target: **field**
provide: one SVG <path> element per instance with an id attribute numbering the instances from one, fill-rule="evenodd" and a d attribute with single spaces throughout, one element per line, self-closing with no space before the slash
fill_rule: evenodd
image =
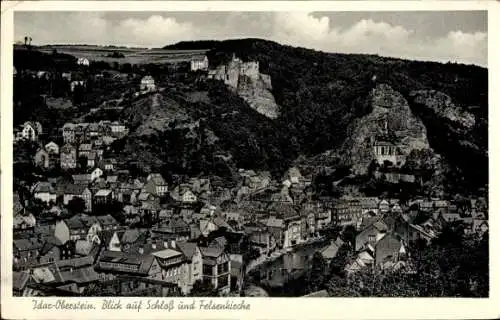
<path id="1" fill-rule="evenodd" d="M 169 50 L 159 49 L 137 48 L 111 47 L 88 46 L 76 45 L 59 45 L 55 46 L 44 46 L 36 48 L 40 51 L 47 53 L 51 53 L 55 49 L 60 53 L 70 54 L 78 58 L 86 58 L 90 61 L 104 61 L 110 63 L 117 62 L 121 64 L 127 63 L 134 64 L 163 63 L 172 63 L 192 60 L 193 57 L 205 54 L 207 50 Z M 122 58 L 109 57 L 107 56 L 116 51 L 124 55 Z"/>

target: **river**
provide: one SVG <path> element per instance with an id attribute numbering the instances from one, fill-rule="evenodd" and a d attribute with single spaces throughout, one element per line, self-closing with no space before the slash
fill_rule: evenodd
<path id="1" fill-rule="evenodd" d="M 301 278 L 306 272 L 310 266 L 310 261 L 315 253 L 328 245 L 328 241 L 322 241 L 298 247 L 294 252 L 289 252 L 274 260 L 265 263 L 257 267 L 249 273 L 248 280 L 252 283 L 263 288 L 268 292 L 270 296 L 285 296 L 289 295 L 306 293 L 308 292 L 297 292 L 297 281 L 301 282 L 300 287 L 307 287 Z"/>

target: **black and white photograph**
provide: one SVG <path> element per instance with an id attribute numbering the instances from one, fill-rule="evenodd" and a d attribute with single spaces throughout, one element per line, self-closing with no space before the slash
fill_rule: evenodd
<path id="1" fill-rule="evenodd" d="M 14 11 L 12 74 L 13 79 L 12 132 L 1 132 L 12 140 L 12 241 L 12 258 L 4 250 L 2 259 L 12 259 L 12 296 L 18 297 L 237 297 L 249 301 L 254 297 L 314 297 L 318 298 L 393 297 L 489 298 L 490 294 L 489 228 L 488 77 L 488 11 L 449 11 L 119 11 L 113 11 Z"/>

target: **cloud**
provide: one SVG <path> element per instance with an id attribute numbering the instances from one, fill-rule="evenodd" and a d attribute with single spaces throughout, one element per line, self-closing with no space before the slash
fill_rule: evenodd
<path id="1" fill-rule="evenodd" d="M 304 12 L 265 12 L 161 13 L 134 15 L 119 12 L 114 17 L 98 12 L 17 12 L 15 18 L 15 37 L 20 40 L 27 34 L 33 37 L 33 43 L 74 43 L 128 45 L 157 47 L 183 40 L 240 38 L 245 37 L 265 38 L 286 44 L 333 52 L 376 54 L 402 58 L 445 62 L 450 61 L 487 65 L 487 34 L 483 32 L 464 32 L 459 26 L 446 34 L 434 35 L 420 28 L 413 30 L 405 26 L 372 19 L 360 18 L 349 24 L 338 22 L 324 14 Z"/>
<path id="2" fill-rule="evenodd" d="M 120 22 L 113 30 L 117 39 L 123 39 L 128 43 L 134 43 L 137 45 L 142 45 L 151 46 L 154 44 L 159 44 L 160 46 L 171 41 L 177 41 L 180 39 L 190 40 L 194 39 L 195 33 L 195 29 L 191 23 L 179 23 L 173 18 L 167 17 L 163 17 L 159 15 L 153 15 L 146 20 L 134 19 L 127 19 Z"/>
<path id="3" fill-rule="evenodd" d="M 294 13 L 276 13 L 273 38 L 278 41 L 295 46 L 304 46 L 332 52 L 359 53 L 376 54 L 409 59 L 428 60 L 443 62 L 452 61 L 487 66 L 487 34 L 482 32 L 469 33 L 458 30 L 450 31 L 445 37 L 431 37 L 419 35 L 417 31 L 408 29 L 404 27 L 370 19 L 362 19 L 349 26 L 338 25 L 327 17 L 318 17 L 311 13 L 292 12 Z"/>

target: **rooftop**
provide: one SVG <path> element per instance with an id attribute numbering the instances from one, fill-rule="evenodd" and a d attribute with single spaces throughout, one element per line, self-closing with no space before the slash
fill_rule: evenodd
<path id="1" fill-rule="evenodd" d="M 154 252 L 153 255 L 159 258 L 164 259 L 172 258 L 173 257 L 182 255 L 182 253 L 181 252 L 170 249 L 166 248 L 168 249 L 161 250 L 163 251 Z"/>

